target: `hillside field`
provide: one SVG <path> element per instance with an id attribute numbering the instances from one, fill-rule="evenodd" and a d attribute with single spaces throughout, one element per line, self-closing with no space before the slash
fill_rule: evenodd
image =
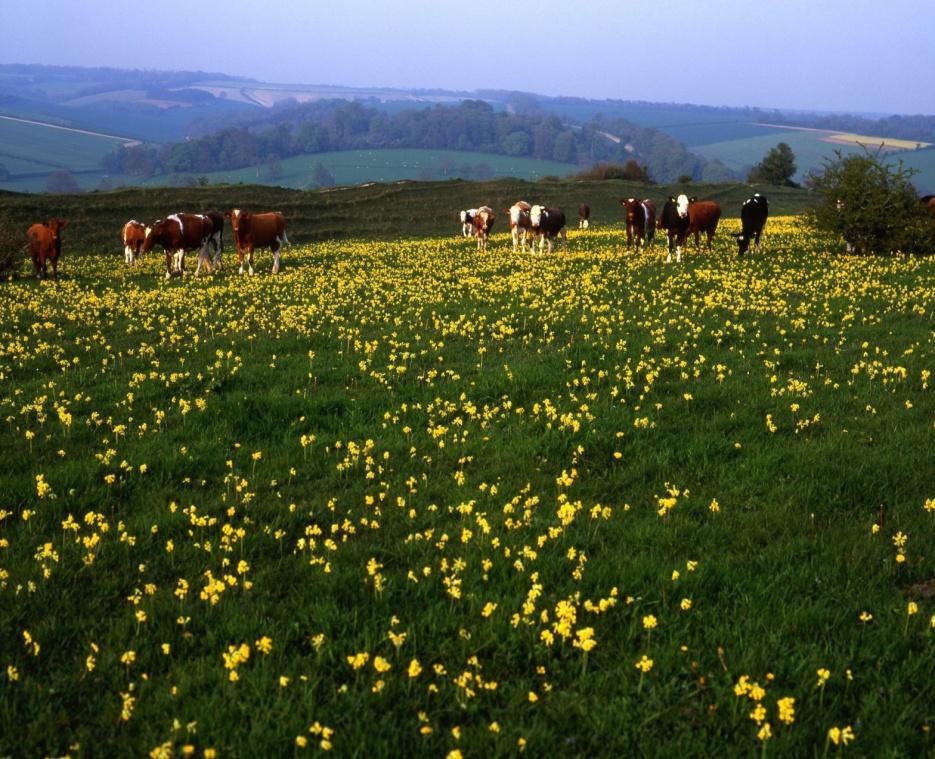
<path id="1" fill-rule="evenodd" d="M 229 254 L 219 273 L 164 281 L 158 255 L 133 268 L 68 242 L 57 283 L 22 278 L 0 283 L 0 698 L 0 755 L 311 756 L 643 755 L 676 756 L 927 756 L 935 752 L 935 477 L 932 470 L 935 259 L 842 256 L 840 242 L 802 233 L 799 219 L 771 218 L 763 253 L 738 260 L 728 219 L 711 253 L 688 249 L 681 265 L 663 265 L 663 248 L 626 253 L 618 228 L 571 231 L 568 248 L 553 255 L 513 254 L 502 230 L 483 254 L 448 230 L 444 236 L 323 240 L 289 250 L 276 277 L 264 252 L 255 277 L 238 277 Z"/>
<path id="2" fill-rule="evenodd" d="M 304 191 L 261 186 L 235 185 L 198 188 L 150 188 L 58 196 L 0 193 L 0 214 L 25 231 L 32 223 L 54 216 L 68 218 L 71 223 L 64 235 L 65 250 L 79 254 L 90 251 L 123 255 L 119 232 L 129 218 L 150 222 L 178 211 L 202 212 L 211 209 L 279 210 L 286 216 L 290 238 L 298 242 L 365 236 L 379 239 L 460 234 L 459 210 L 488 204 L 497 215 L 494 232 L 509 228 L 505 209 L 519 199 L 565 209 L 570 226 L 577 226 L 577 208 L 582 202 L 591 205 L 593 226 L 621 225 L 624 214 L 617 200 L 622 197 L 654 198 L 660 208 L 666 197 L 684 192 L 720 202 L 726 217 L 739 217 L 741 204 L 758 189 L 768 196 L 773 214 L 800 213 L 812 202 L 809 193 L 798 189 L 731 185 L 646 185 L 618 180 L 588 182 L 571 178 L 565 180 L 530 182 L 512 179 L 477 182 L 454 180 L 439 182 L 405 182 Z"/>

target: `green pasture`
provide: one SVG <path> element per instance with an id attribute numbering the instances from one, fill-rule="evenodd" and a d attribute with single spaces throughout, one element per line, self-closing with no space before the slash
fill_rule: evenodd
<path id="1" fill-rule="evenodd" d="M 804 234 L 797 219 L 770 219 L 764 253 L 739 259 L 727 233 L 707 252 L 689 249 L 680 265 L 664 265 L 662 248 L 627 253 L 616 229 L 573 230 L 567 248 L 551 255 L 513 254 L 502 231 L 484 253 L 452 234 L 417 239 L 394 218 L 395 240 L 324 240 L 287 250 L 281 275 L 272 276 L 268 251 L 259 255 L 257 277 L 238 277 L 229 262 L 212 276 L 163 279 L 158 255 L 133 268 L 90 250 L 65 250 L 58 283 L 21 278 L 0 285 L 0 755 L 20 756 L 452 756 L 930 756 L 935 750 L 935 474 L 932 469 L 934 259 L 843 257 L 841 242 Z"/>

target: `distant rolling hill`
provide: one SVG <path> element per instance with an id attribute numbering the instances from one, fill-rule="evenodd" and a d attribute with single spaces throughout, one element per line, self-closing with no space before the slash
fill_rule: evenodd
<path id="1" fill-rule="evenodd" d="M 35 121 L 159 145 L 209 133 L 223 126 L 249 124 L 300 103 L 334 99 L 357 100 L 390 113 L 459 102 L 467 98 L 482 99 L 500 112 L 554 114 L 564 123 L 577 126 L 595 119 L 620 119 L 665 133 L 706 159 L 718 159 L 739 178 L 780 141 L 788 142 L 797 156 L 800 179 L 839 149 L 846 153 L 861 148 L 828 142 L 826 133 L 769 125 L 773 117 L 792 119 L 788 123 L 808 122 L 809 116 L 757 109 L 542 96 L 508 90 L 485 90 L 470 92 L 266 83 L 217 73 L 138 71 L 10 64 L 0 66 L 0 115 Z M 105 178 L 99 160 L 115 143 L 108 137 L 78 138 L 75 133 L 49 132 L 47 126 L 24 129 L 0 123 L 0 189 L 42 191 L 50 172 L 64 167 L 73 173 L 81 188 L 96 188 Z M 341 183 L 416 177 L 393 156 L 386 155 L 370 162 L 320 154 L 318 158 Z M 304 156 L 282 161 L 282 176 L 265 178 L 250 168 L 222 177 L 228 181 L 265 181 L 303 187 Z M 935 165 L 925 150 L 900 153 L 901 158 L 920 171 L 915 180 L 918 187 L 935 191 Z M 542 173 L 563 174 L 571 169 L 524 166 L 516 163 L 505 169 L 502 161 L 485 158 L 496 176 L 509 173 L 532 177 Z M 457 167 L 478 159 L 465 156 L 454 159 Z M 121 176 L 108 181 L 126 181 Z"/>

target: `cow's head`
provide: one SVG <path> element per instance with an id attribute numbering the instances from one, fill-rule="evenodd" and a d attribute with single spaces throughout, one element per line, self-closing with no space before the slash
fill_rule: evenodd
<path id="1" fill-rule="evenodd" d="M 739 232 L 732 235 L 738 241 L 738 255 L 742 255 L 748 251 L 752 236 L 744 232 Z"/>
<path id="2" fill-rule="evenodd" d="M 468 223 L 468 214 L 466 210 L 462 210 L 460 213 L 460 220 L 462 224 L 464 224 Z"/>
<path id="3" fill-rule="evenodd" d="M 163 234 L 169 224 L 168 220 L 164 220 L 160 219 L 155 221 L 151 226 L 147 226 L 141 250 L 142 254 L 150 252 Z"/>
<path id="4" fill-rule="evenodd" d="M 45 225 L 49 230 L 52 236 L 53 240 L 59 239 L 60 231 L 68 226 L 69 222 L 67 219 L 63 220 L 53 217 L 48 220 Z"/>
<path id="5" fill-rule="evenodd" d="M 688 207 L 690 202 L 691 202 L 687 195 L 681 193 L 676 200 L 675 200 L 678 214 L 683 219 L 688 216 Z"/>
<path id="6" fill-rule="evenodd" d="M 532 227 L 538 229 L 540 226 L 544 218 L 548 218 L 548 213 L 544 206 L 537 205 L 533 205 L 530 211 L 530 223 Z"/>
<path id="7" fill-rule="evenodd" d="M 231 211 L 225 212 L 224 216 L 230 220 L 232 229 L 235 234 L 239 232 L 244 223 L 249 217 L 249 213 L 241 210 L 242 209 L 232 209 Z"/>

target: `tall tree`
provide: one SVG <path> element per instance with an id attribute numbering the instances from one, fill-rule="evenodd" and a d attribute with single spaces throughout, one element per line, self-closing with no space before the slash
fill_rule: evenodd
<path id="1" fill-rule="evenodd" d="M 794 154 L 788 143 L 781 142 L 769 150 L 760 163 L 753 167 L 748 177 L 749 182 L 788 186 L 798 186 L 791 180 L 797 171 L 797 167 Z"/>

